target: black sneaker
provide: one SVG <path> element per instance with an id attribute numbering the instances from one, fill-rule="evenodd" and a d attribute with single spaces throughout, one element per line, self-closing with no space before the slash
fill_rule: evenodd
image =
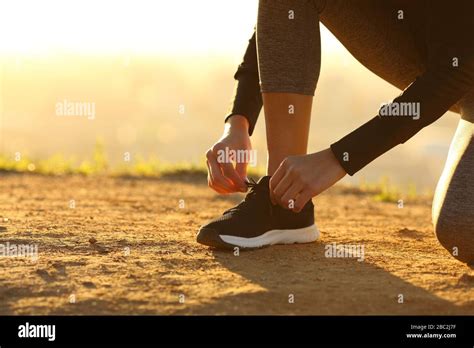
<path id="1" fill-rule="evenodd" d="M 201 227 L 197 236 L 197 241 L 202 244 L 213 247 L 230 249 L 235 247 L 244 248 L 260 248 L 268 245 L 281 244 L 306 243 L 313 242 L 319 238 L 319 232 L 314 222 L 314 207 L 311 199 L 305 206 L 299 214 L 272 204 L 269 195 L 269 182 L 270 176 L 264 176 L 257 182 L 248 183 L 250 190 L 243 201 L 236 206 L 224 212 L 222 216 Z"/>

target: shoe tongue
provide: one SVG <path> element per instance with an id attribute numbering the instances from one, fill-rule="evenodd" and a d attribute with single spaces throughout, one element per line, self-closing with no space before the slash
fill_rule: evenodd
<path id="1" fill-rule="evenodd" d="M 257 183 L 260 186 L 265 186 L 267 189 L 269 186 L 269 181 L 271 177 L 272 176 L 263 176 L 262 179 L 261 177 Z"/>

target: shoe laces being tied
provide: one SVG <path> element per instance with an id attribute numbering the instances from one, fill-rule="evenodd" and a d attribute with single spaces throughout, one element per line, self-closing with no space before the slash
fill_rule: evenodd
<path id="1" fill-rule="evenodd" d="M 268 193 L 269 189 L 267 183 L 263 183 L 259 184 L 254 179 L 250 178 L 245 182 L 247 186 L 250 190 L 242 201 L 236 206 L 224 212 L 224 213 L 232 212 L 245 211 L 249 209 L 254 209 L 255 205 L 258 204 L 259 199 L 258 198 L 262 199 L 264 196 L 267 203 L 270 214 L 271 216 L 273 213 L 273 206 L 271 202 L 268 198 Z"/>

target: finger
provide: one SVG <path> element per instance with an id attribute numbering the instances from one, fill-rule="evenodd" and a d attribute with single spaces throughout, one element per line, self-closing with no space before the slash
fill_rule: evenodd
<path id="1" fill-rule="evenodd" d="M 206 164 L 208 168 L 208 186 L 215 191 L 220 194 L 228 194 L 228 192 L 227 192 L 216 184 L 214 182 L 209 164 L 206 160 Z"/>
<path id="2" fill-rule="evenodd" d="M 232 182 L 235 189 L 241 191 L 245 192 L 247 188 L 244 182 L 240 176 L 238 174 L 232 163 L 220 163 L 222 169 L 225 177 Z"/>
<path id="3" fill-rule="evenodd" d="M 229 194 L 230 193 L 220 187 L 216 185 L 211 182 L 208 182 L 209 187 L 210 187 L 215 191 L 220 194 L 225 195 Z"/>
<path id="4" fill-rule="evenodd" d="M 276 205 L 278 204 L 277 200 L 273 192 L 281 180 L 285 175 L 285 169 L 280 165 L 270 179 L 269 184 L 269 186 L 270 198 L 273 204 Z"/>
<path id="5" fill-rule="evenodd" d="M 236 171 L 237 173 L 243 181 L 247 181 L 247 167 L 248 163 L 242 162 L 237 162 L 236 167 Z"/>
<path id="6" fill-rule="evenodd" d="M 292 208 L 293 212 L 298 213 L 303 209 L 306 204 L 312 197 L 311 193 L 308 191 L 306 190 L 301 192 L 297 195 L 295 205 L 293 209 Z"/>
<path id="7" fill-rule="evenodd" d="M 227 180 L 223 175 L 221 171 L 221 169 L 218 163 L 216 158 L 213 156 L 209 156 L 208 161 L 209 166 L 212 179 L 212 183 L 228 193 L 230 193 L 235 192 L 235 188 L 233 187 L 232 183 Z"/>
<path id="8" fill-rule="evenodd" d="M 299 183 L 292 183 L 292 184 L 282 196 L 281 201 L 282 204 L 284 204 L 283 208 L 293 210 L 295 206 L 296 202 L 296 198 L 303 188 L 303 185 Z"/>
<path id="9" fill-rule="evenodd" d="M 282 197 L 285 192 L 290 188 L 292 184 L 292 180 L 287 172 L 281 181 L 280 179 L 280 181 L 273 191 L 274 197 L 276 199 L 277 203 L 283 207 L 286 207 L 286 203 L 282 202 Z"/>

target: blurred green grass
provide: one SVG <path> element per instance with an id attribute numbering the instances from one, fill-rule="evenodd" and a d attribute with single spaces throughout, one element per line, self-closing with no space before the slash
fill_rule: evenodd
<path id="1" fill-rule="evenodd" d="M 405 188 L 392 184 L 388 176 L 382 176 L 378 182 L 372 183 L 368 183 L 364 181 L 360 182 L 359 187 L 360 190 L 366 193 L 371 194 L 376 201 L 384 202 L 397 203 L 404 200 L 414 200 L 419 197 L 416 185 L 412 182 Z M 430 196 L 430 192 L 425 195 Z"/>
<path id="2" fill-rule="evenodd" d="M 65 175 L 76 174 L 88 176 L 95 175 L 129 176 L 134 177 L 156 177 L 178 175 L 182 174 L 207 176 L 207 167 L 203 159 L 202 163 L 179 162 L 170 163 L 162 161 L 155 156 L 146 157 L 139 155 L 135 156 L 135 160 L 125 161 L 119 165 L 111 166 L 108 161 L 103 143 L 97 140 L 93 152 L 89 158 L 80 160 L 74 157 L 66 157 L 61 154 L 57 154 L 45 159 L 34 159 L 27 156 L 23 155 L 17 157 L 13 156 L 0 155 L 0 172 L 21 173 L 29 173 L 43 175 Z M 248 176 L 257 178 L 265 174 L 264 168 L 256 167 L 248 167 Z"/>
<path id="3" fill-rule="evenodd" d="M 181 162 L 167 163 L 154 156 L 146 158 L 140 155 L 135 156 L 133 161 L 124 162 L 119 165 L 111 166 L 107 158 L 104 145 L 101 141 L 97 141 L 90 157 L 82 160 L 72 157 L 66 157 L 61 154 L 56 154 L 48 158 L 36 160 L 25 156 L 16 157 L 0 155 L 0 172 L 17 173 L 28 173 L 42 175 L 82 175 L 86 176 L 101 175 L 106 175 L 122 177 L 152 178 L 187 175 L 207 177 L 207 167 L 204 160 L 200 163 Z M 414 200 L 420 197 L 415 184 L 411 183 L 405 188 L 392 184 L 388 176 L 382 176 L 379 181 L 370 183 L 363 181 L 354 187 L 359 191 L 370 196 L 377 201 L 395 203 L 401 200 Z M 257 179 L 265 174 L 265 169 L 260 167 L 248 167 L 248 176 Z"/>

